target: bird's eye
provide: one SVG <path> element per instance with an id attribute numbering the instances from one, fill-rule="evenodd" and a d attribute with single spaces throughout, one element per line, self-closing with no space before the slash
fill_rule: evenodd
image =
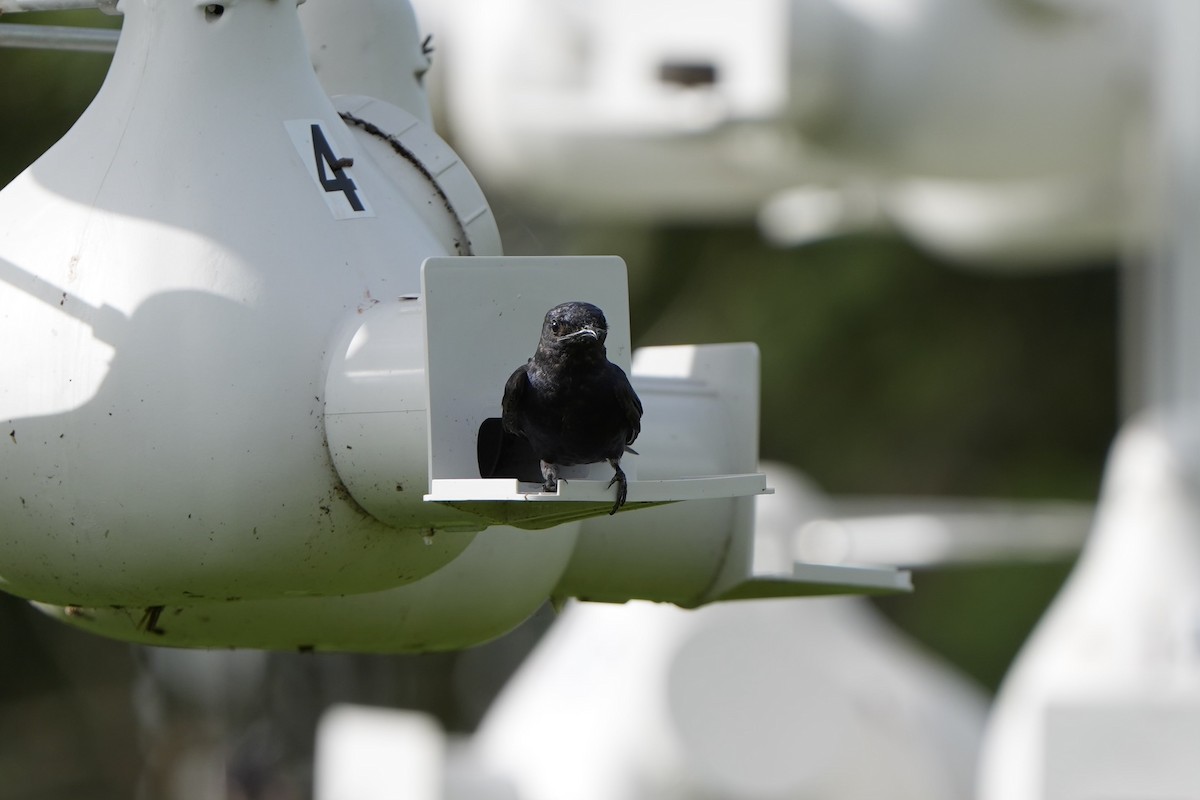
<path id="1" fill-rule="evenodd" d="M 550 328 L 551 332 L 555 333 L 555 334 L 559 333 L 561 326 L 559 322 L 555 321 L 551 323 Z"/>

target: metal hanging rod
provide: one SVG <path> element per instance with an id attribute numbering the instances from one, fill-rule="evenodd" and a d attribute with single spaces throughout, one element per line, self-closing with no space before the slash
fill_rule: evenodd
<path id="1" fill-rule="evenodd" d="M 8 13 L 43 11 L 54 11 L 84 9 L 98 9 L 108 14 L 120 14 L 117 8 L 118 0 L 0 0 L 0 15 Z M 297 5 L 301 4 L 306 0 L 297 0 Z"/>
<path id="2" fill-rule="evenodd" d="M 116 13 L 116 0 L 0 0 L 0 14 L 21 12 L 40 11 L 51 11 L 98 8 L 108 13 Z"/>
<path id="3" fill-rule="evenodd" d="M 112 29 L 0 23 L 0 47 L 23 48 L 103 53 L 111 53 L 115 50 L 120 31 Z"/>
<path id="4" fill-rule="evenodd" d="M 77 51 L 84 52 L 110 53 L 114 51 L 119 34 L 118 30 L 75 27 L 0 23 L 0 47 Z M 98 9 L 109 14 L 117 14 L 117 0 L 0 0 L 0 17 L 8 13 L 89 9 Z"/>

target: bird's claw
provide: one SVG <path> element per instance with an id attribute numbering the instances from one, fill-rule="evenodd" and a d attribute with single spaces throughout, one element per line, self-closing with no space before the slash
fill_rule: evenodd
<path id="1" fill-rule="evenodd" d="M 567 483 L 566 479 L 559 478 L 557 465 L 542 461 L 541 464 L 541 470 L 544 478 L 543 491 L 550 493 L 557 493 L 559 482 Z"/>
<path id="2" fill-rule="evenodd" d="M 564 478 L 558 478 L 552 481 L 547 481 L 543 484 L 542 488 L 544 492 L 553 493 L 557 493 L 559 483 L 566 485 L 569 482 Z"/>
<path id="3" fill-rule="evenodd" d="M 613 515 L 626 503 L 627 493 L 627 480 L 623 471 L 615 460 L 610 459 L 609 462 L 614 470 L 614 475 L 605 488 L 610 488 L 616 483 L 617 489 L 615 503 L 608 515 Z"/>

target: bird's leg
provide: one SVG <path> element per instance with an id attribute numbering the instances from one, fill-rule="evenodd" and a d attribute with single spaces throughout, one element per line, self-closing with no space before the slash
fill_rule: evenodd
<path id="1" fill-rule="evenodd" d="M 540 461 L 541 471 L 544 479 L 543 490 L 547 492 L 557 492 L 559 480 L 567 484 L 566 479 L 560 479 L 558 473 L 558 465 L 544 461 Z"/>
<path id="2" fill-rule="evenodd" d="M 614 468 L 614 475 L 608 484 L 606 488 L 610 488 L 617 483 L 616 499 L 610 515 L 614 514 L 625 504 L 627 495 L 627 480 L 625 474 L 619 464 L 619 458 L 610 458 L 606 460 Z"/>

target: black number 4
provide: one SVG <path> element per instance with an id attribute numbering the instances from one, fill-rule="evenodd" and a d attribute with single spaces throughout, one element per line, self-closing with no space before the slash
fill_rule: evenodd
<path id="1" fill-rule="evenodd" d="M 344 193 L 353 210 L 361 213 L 365 209 L 357 193 L 357 187 L 353 180 L 346 174 L 345 168 L 353 163 L 351 159 L 340 159 L 335 156 L 319 124 L 311 124 L 311 131 L 314 154 L 320 184 L 326 192 L 340 192 Z M 328 170 L 332 170 L 331 177 Z"/>

